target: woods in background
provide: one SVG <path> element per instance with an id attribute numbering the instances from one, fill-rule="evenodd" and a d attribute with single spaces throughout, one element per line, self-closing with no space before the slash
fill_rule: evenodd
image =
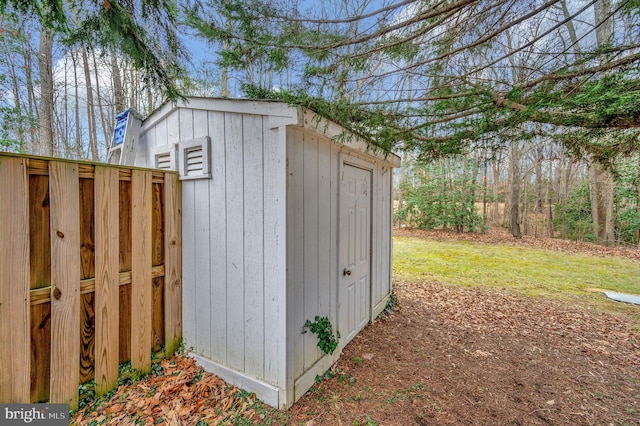
<path id="1" fill-rule="evenodd" d="M 397 187 L 394 204 L 396 225 L 424 229 L 444 229 L 459 232 L 484 232 L 489 226 L 507 227 L 514 236 L 528 235 L 613 244 L 639 244 L 640 216 L 640 155 L 636 154 L 617 162 L 611 195 L 614 238 L 605 242 L 598 234 L 592 213 L 589 165 L 586 160 L 577 160 L 565 154 L 563 148 L 551 142 L 529 141 L 517 144 L 517 149 L 506 149 L 493 157 L 484 157 L 482 150 L 470 155 L 442 159 L 426 164 L 406 155 L 402 167 L 397 174 Z"/>

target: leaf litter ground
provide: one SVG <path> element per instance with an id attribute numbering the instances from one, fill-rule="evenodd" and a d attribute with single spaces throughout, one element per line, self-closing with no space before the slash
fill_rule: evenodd
<path id="1" fill-rule="evenodd" d="M 181 355 L 161 362 L 161 374 L 117 389 L 110 398 L 78 412 L 72 420 L 74 424 L 155 424 L 184 425 L 209 424 L 394 425 L 640 425 L 640 308 L 636 322 L 628 317 L 609 314 L 590 306 L 523 296 L 499 290 L 455 287 L 436 282 L 394 282 L 400 305 L 388 315 L 370 324 L 344 349 L 342 357 L 322 379 L 286 413 L 262 405 L 255 397 L 226 384 L 220 379 L 201 370 L 191 359 Z M 545 248 L 603 256 L 614 255 L 635 258 L 635 249 L 608 249 L 590 245 L 560 242 L 556 240 L 530 242 L 526 240 L 515 243 Z M 460 235 L 416 233 L 429 238 L 460 238 Z M 477 236 L 481 242 L 500 243 L 502 236 Z"/>

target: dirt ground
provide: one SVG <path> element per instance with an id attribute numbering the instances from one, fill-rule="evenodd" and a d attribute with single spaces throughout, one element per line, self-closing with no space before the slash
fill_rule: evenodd
<path id="1" fill-rule="evenodd" d="M 640 425 L 640 332 L 632 331 L 621 319 L 557 303 L 520 297 L 499 292 L 454 288 L 436 283 L 401 283 L 395 283 L 401 309 L 387 318 L 370 325 L 346 347 L 343 356 L 335 368 L 336 377 L 318 384 L 290 410 L 295 419 L 318 425 L 356 424 L 401 425 Z"/>
<path id="2" fill-rule="evenodd" d="M 369 325 L 345 349 L 341 358 L 331 371 L 285 414 L 265 407 L 196 367 L 191 360 L 181 357 L 163 361 L 162 374 L 129 387 L 120 388 L 109 401 L 92 410 L 80 411 L 74 423 L 89 424 L 93 420 L 109 424 L 131 424 L 135 422 L 178 424 L 225 424 L 379 425 L 640 425 L 640 331 L 638 324 L 586 306 L 519 296 L 502 291 L 458 288 L 435 282 L 394 282 L 400 304 L 391 314 Z M 597 247 L 577 249 L 575 244 L 554 249 L 609 255 Z"/>

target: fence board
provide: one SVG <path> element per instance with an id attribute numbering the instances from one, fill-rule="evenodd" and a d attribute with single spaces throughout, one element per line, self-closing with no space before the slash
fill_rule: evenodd
<path id="1" fill-rule="evenodd" d="M 30 396 L 30 361 L 29 315 L 30 311 L 28 302 L 29 280 L 29 212 L 27 160 L 20 158 L 0 158 L 0 219 L 0 272 L 0 325 L 0 385 L 0 401 L 4 403 L 21 402 L 27 401 Z"/>
<path id="2" fill-rule="evenodd" d="M 131 271 L 132 260 L 131 239 L 131 193 L 130 170 L 128 174 L 128 181 L 123 180 L 123 172 L 121 169 L 120 174 L 119 199 L 119 227 L 120 233 L 119 238 L 120 268 L 120 272 Z M 119 363 L 123 363 L 131 359 L 131 284 L 120 287 L 119 294 Z"/>
<path id="3" fill-rule="evenodd" d="M 118 371 L 119 289 L 119 254 L 118 250 L 119 226 L 118 213 L 119 178 L 117 169 L 104 167 L 95 167 L 95 209 L 97 219 L 95 229 L 96 255 L 95 296 L 95 321 L 96 325 L 95 366 L 96 395 L 102 395 L 117 386 Z"/>
<path id="4" fill-rule="evenodd" d="M 153 183 L 152 186 L 152 265 L 156 266 L 163 264 L 164 254 L 163 195 L 163 184 Z M 164 286 L 164 277 L 153 278 L 152 297 L 152 333 L 153 351 L 156 352 L 161 350 L 164 344 L 164 302 L 163 298 Z"/>
<path id="5" fill-rule="evenodd" d="M 94 324 L 95 314 L 94 310 L 95 306 L 95 300 L 94 293 L 88 293 L 82 294 L 80 291 L 80 352 L 79 379 L 80 383 L 86 383 L 90 381 L 94 378 L 94 363 L 95 357 L 94 353 L 95 347 L 95 331 Z"/>
<path id="6" fill-rule="evenodd" d="M 81 280 L 95 277 L 95 257 L 94 252 L 95 242 L 94 221 L 94 180 L 80 177 L 79 181 L 80 223 L 80 276 Z M 95 346 L 94 312 L 95 304 L 94 294 L 84 294 L 80 295 L 81 311 L 81 322 L 80 326 L 81 334 L 80 369 L 80 382 L 85 383 L 94 378 Z M 90 170 L 93 177 L 93 166 Z"/>
<path id="7" fill-rule="evenodd" d="M 47 170 L 46 175 L 29 175 L 29 243 L 30 285 L 30 289 L 46 288 L 50 287 L 51 282 L 50 219 L 48 164 L 42 163 Z M 50 303 L 43 303 L 36 306 L 31 306 L 30 312 L 31 320 L 31 355 L 30 359 L 31 369 L 30 402 L 44 402 L 49 400 L 50 382 L 51 311 Z M 29 160 L 29 169 L 31 173 L 35 160 Z M 50 298 L 51 290 L 47 289 L 46 293 Z"/>
<path id="8" fill-rule="evenodd" d="M 151 274 L 152 250 L 152 176 L 150 172 L 139 170 L 132 170 L 132 251 L 134 255 L 132 261 L 132 285 L 131 296 L 133 301 L 131 316 L 131 366 L 143 372 L 149 372 L 151 365 L 150 348 L 152 344 L 152 278 Z"/>
<path id="9" fill-rule="evenodd" d="M 165 274 L 164 278 L 165 282 L 164 290 L 165 304 L 165 344 L 166 356 L 172 356 L 178 348 L 182 334 L 182 283 L 181 279 L 182 275 L 181 267 L 182 263 L 181 198 L 178 185 L 178 175 L 168 174 L 165 177 L 164 199 L 165 227 Z"/>
<path id="10" fill-rule="evenodd" d="M 79 201 L 79 191 L 78 168 L 76 164 L 63 162 L 51 161 L 49 165 L 50 198 L 51 208 L 51 251 L 52 255 L 51 270 L 52 287 L 51 316 L 52 325 L 51 334 L 51 370 L 54 374 L 51 379 L 50 399 L 58 403 L 68 403 L 73 410 L 78 406 L 79 358 L 80 336 L 78 332 L 78 325 L 80 321 L 80 269 L 78 265 L 78 251 L 80 244 Z"/>

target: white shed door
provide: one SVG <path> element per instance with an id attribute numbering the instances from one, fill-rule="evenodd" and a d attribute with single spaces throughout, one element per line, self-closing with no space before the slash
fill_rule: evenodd
<path id="1" fill-rule="evenodd" d="M 340 350 L 368 323 L 370 315 L 370 270 L 371 200 L 371 172 L 363 169 L 345 164 L 343 170 L 340 197 L 340 273 L 338 299 L 338 310 L 340 338 Z"/>

